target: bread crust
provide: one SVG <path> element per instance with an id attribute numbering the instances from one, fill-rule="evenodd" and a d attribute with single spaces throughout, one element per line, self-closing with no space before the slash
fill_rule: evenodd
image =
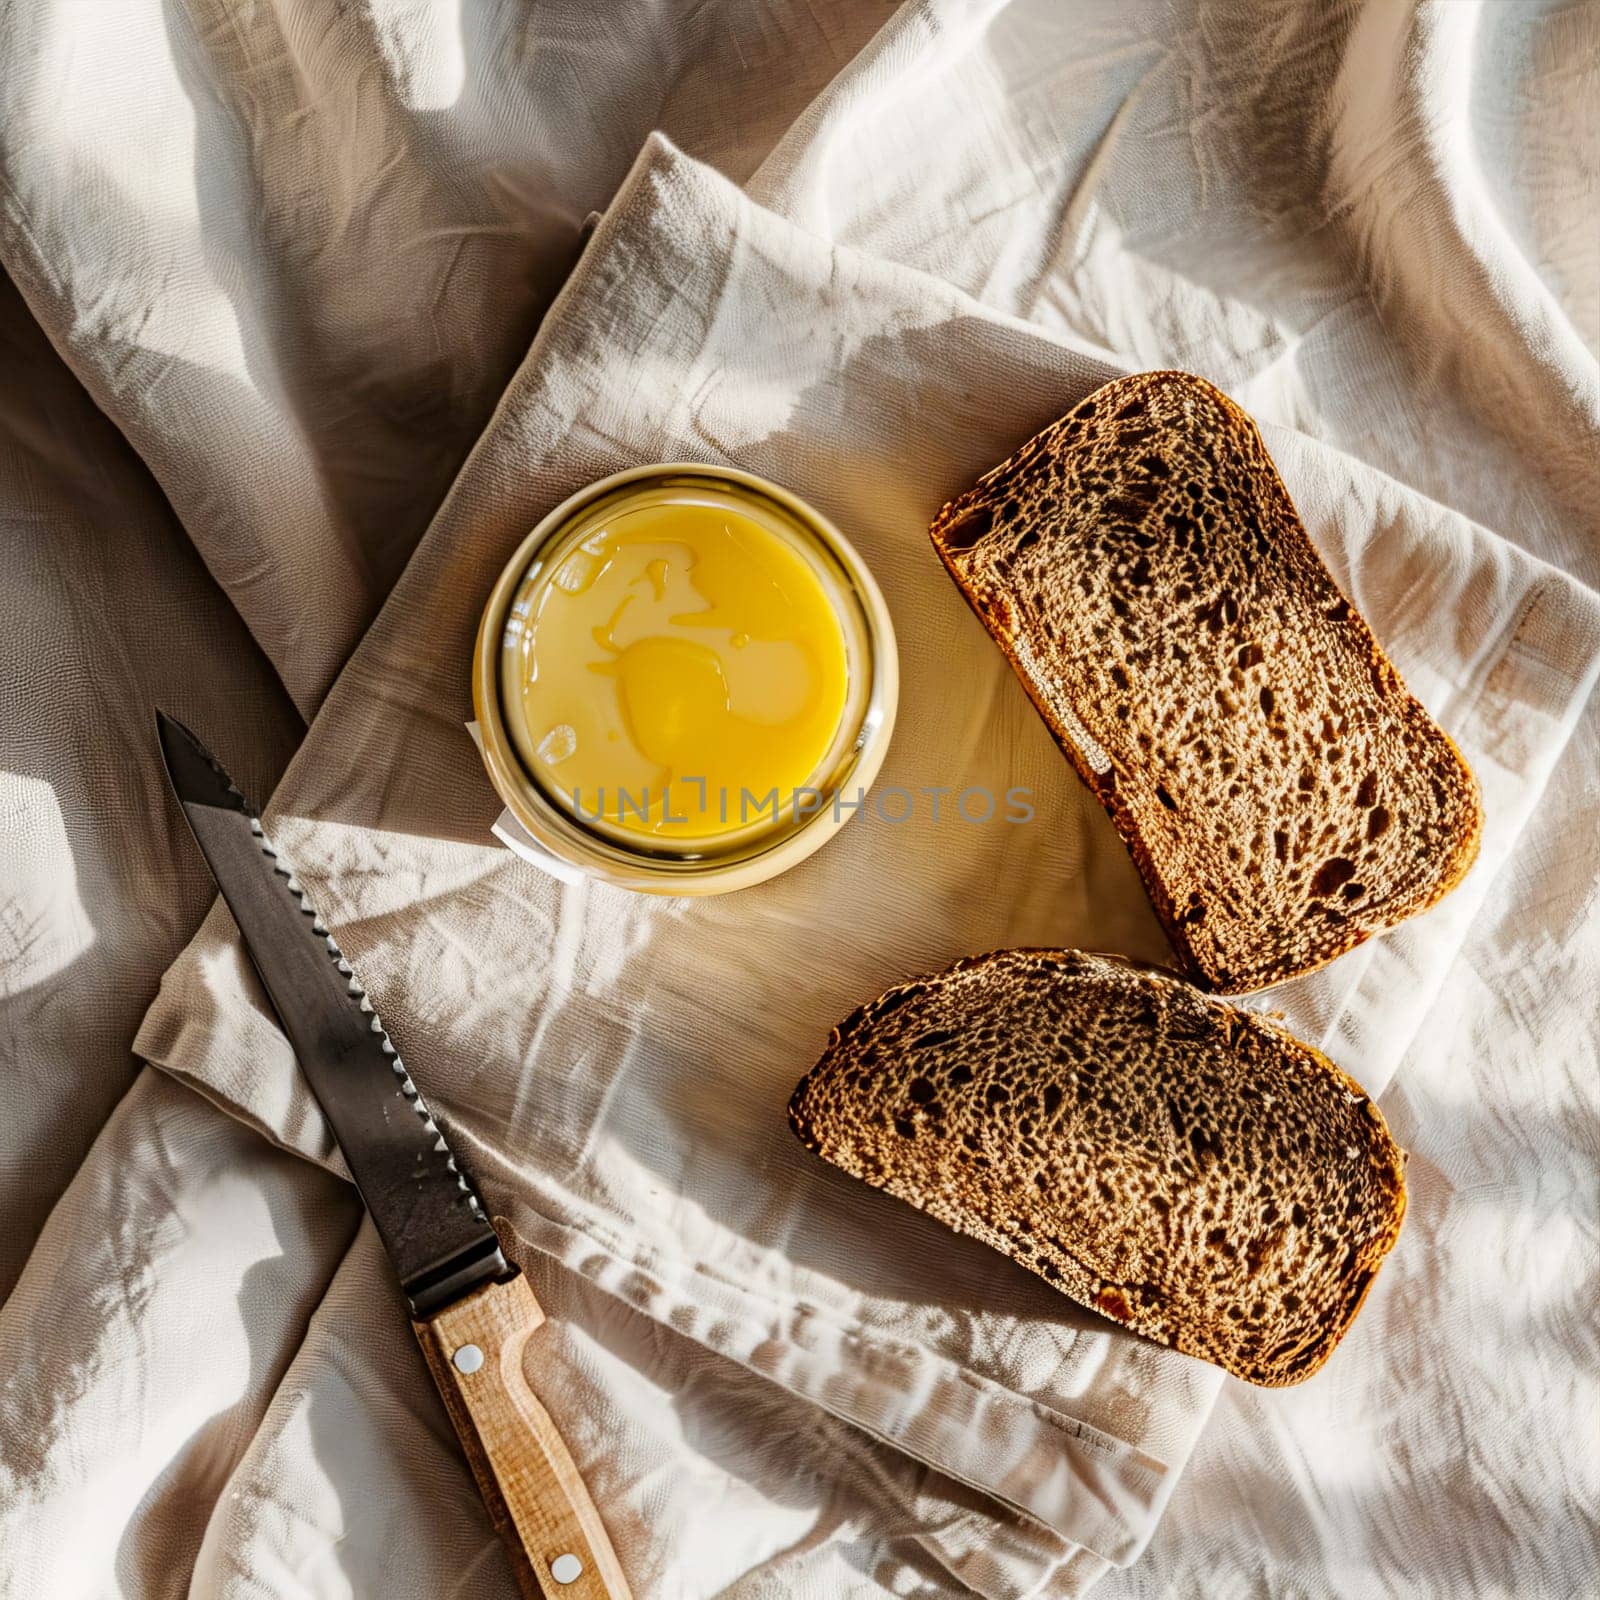
<path id="1" fill-rule="evenodd" d="M 1476 858 L 1483 819 L 1477 784 L 1458 748 L 1415 699 L 1313 547 L 1249 416 L 1203 378 L 1157 371 L 1108 383 L 941 509 L 929 532 L 936 550 L 971 607 L 1000 646 L 1059 746 L 1103 806 L 1132 854 L 1175 952 L 1191 980 L 1221 993 L 1244 993 L 1317 969 L 1377 933 L 1433 905 L 1460 882 Z"/>
<path id="2" fill-rule="evenodd" d="M 1137 1332 L 1265 1387 L 1297 1383 L 1318 1371 L 1351 1324 L 1399 1233 L 1405 1209 L 1404 1155 L 1361 1085 L 1277 1024 L 1202 993 L 1173 975 L 1115 958 L 1070 951 L 1018 950 L 979 956 L 890 990 L 844 1019 L 788 1104 L 792 1131 L 822 1159 L 1004 1253 L 1079 1303 Z"/>

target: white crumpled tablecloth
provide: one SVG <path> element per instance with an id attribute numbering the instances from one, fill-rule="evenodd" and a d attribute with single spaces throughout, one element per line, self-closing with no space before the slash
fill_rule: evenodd
<path id="1" fill-rule="evenodd" d="M 1564 232 L 1555 152 L 1585 21 L 1568 8 L 1378 7 L 1338 20 L 1292 6 L 1171 13 L 1025 6 L 907 6 L 792 124 L 743 192 L 659 138 L 645 147 L 488 419 L 510 345 L 565 266 L 477 222 L 497 159 L 443 133 L 515 126 L 509 23 L 449 31 L 383 11 L 365 42 L 286 11 L 274 54 L 261 22 L 164 14 L 178 84 L 197 110 L 196 191 L 231 227 L 156 209 L 124 160 L 114 257 L 87 248 L 109 218 L 66 210 L 51 189 L 44 83 L 74 70 L 47 27 L 8 106 L 0 250 L 38 319 L 143 459 L 313 727 L 274 796 L 268 821 L 361 968 L 418 1077 L 448 1114 L 554 1316 L 537 1379 L 599 1496 L 640 1593 L 1079 1593 L 1086 1587 L 1464 1587 L 1580 1574 L 1581 1541 L 1520 1554 L 1487 1537 L 1413 1535 L 1418 1523 L 1467 1521 L 1510 1480 L 1534 1500 L 1592 1484 L 1594 1461 L 1528 1465 L 1507 1425 L 1437 1431 L 1429 1401 L 1508 1420 L 1522 1404 L 1583 1406 L 1591 1345 L 1561 1284 L 1582 1276 L 1583 1062 L 1593 1060 L 1593 735 L 1582 722 L 1600 654 L 1592 525 L 1596 388 L 1583 242 Z M 1300 1391 L 1257 1395 L 1076 1311 L 1022 1272 L 809 1160 L 783 1128 L 782 1102 L 839 1013 L 906 973 L 999 943 L 1080 943 L 1158 957 L 1162 942 L 1128 863 L 925 544 L 936 505 L 1113 371 L 1160 363 L 1204 371 L 1252 406 L 1317 542 L 1417 692 L 1464 747 L 1486 791 L 1485 854 L 1465 887 L 1432 914 L 1264 1000 L 1378 1092 L 1413 1156 L 1409 1233 L 1336 1362 Z M 230 1114 L 159 1075 L 142 1077 L 111 1119 L 0 1314 L 0 1331 L 35 1358 L 0 1386 L 0 1537 L 29 1593 L 500 1593 L 508 1579 L 321 1123 L 218 910 L 164 980 L 136 1048 Z M 483 592 L 530 522 L 584 480 L 638 460 L 688 457 L 765 471 L 819 503 L 867 553 L 897 617 L 906 689 L 885 785 L 1026 784 L 1039 810 L 1027 826 L 858 819 L 820 856 L 775 884 L 715 902 L 655 902 L 549 882 L 484 839 L 495 805 L 466 739 L 466 654 Z M 404 146 L 339 108 L 353 59 L 382 60 Z M 194 682 L 173 705 L 248 772 L 225 696 Z M 150 857 L 185 847 L 140 746 L 140 815 Z M 409 550 L 472 428 L 479 438 L 373 628 L 327 687 Z M 18 942 L 25 1024 L 73 973 Z M 696 146 L 745 173 L 761 158 L 691 98 Z M 829 13 L 792 36 L 812 81 L 845 25 Z M 1502 1261 L 1517 1325 L 1486 1326 L 1483 1256 Z M 1544 175 L 1520 209 L 1474 207 L 1486 180 Z M 148 688 L 124 696 L 129 747 L 145 739 Z M 592 71 L 593 36 L 534 57 Z M 530 276 L 499 319 L 500 255 Z M 1504 1175 L 1505 1150 L 1531 1150 L 1527 1184 Z M 361 178 L 342 193 L 316 187 L 331 163 Z M 39 871 L 21 906 L 58 906 Z"/>

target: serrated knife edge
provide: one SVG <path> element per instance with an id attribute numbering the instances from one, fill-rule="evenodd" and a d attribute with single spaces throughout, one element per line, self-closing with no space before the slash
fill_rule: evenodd
<path id="1" fill-rule="evenodd" d="M 510 1271 L 480 1197 L 394 1043 L 363 984 L 287 859 L 276 849 L 256 810 L 204 744 L 176 719 L 157 711 L 158 731 L 168 774 L 187 821 L 236 921 L 245 945 L 392 1259 L 415 1316 L 422 1317 L 485 1278 Z M 338 985 L 308 994 L 281 991 L 303 986 L 309 973 L 284 964 L 282 941 L 291 929 L 315 954 Z M 441 1249 L 428 1250 L 429 1210 L 443 1203 L 463 1214 L 438 1233 Z M 265 881 L 296 916 L 269 921 L 258 892 Z M 337 1003 L 360 1024 L 356 1031 L 329 1025 L 327 1009 Z M 388 1092 L 381 1095 L 354 1074 L 385 1071 Z M 239 844 L 247 836 L 259 867 L 248 877 Z M 390 1110 L 403 1106 L 414 1137 L 397 1128 Z M 412 1182 L 408 1185 L 399 1167 L 403 1157 Z M 352 1107 L 360 1108 L 363 1126 L 356 1127 Z M 216 817 L 235 819 L 219 826 Z"/>

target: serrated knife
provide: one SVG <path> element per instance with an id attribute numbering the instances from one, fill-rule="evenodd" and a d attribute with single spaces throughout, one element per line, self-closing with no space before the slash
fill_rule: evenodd
<path id="1" fill-rule="evenodd" d="M 507 1543 L 523 1594 L 545 1600 L 631 1600 L 631 1594 L 595 1506 L 563 1440 L 524 1378 L 524 1349 L 545 1318 L 524 1276 L 508 1262 L 485 1208 L 375 1011 L 372 1001 L 286 861 L 275 851 L 251 805 L 202 743 L 184 726 L 158 710 L 158 733 L 169 780 L 307 1079 L 326 1116 L 410 1305 L 413 1327 L 497 1530 Z"/>

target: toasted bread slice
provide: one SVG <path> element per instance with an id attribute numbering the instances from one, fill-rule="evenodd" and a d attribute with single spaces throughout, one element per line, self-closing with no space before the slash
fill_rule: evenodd
<path id="1" fill-rule="evenodd" d="M 942 509 L 931 528 L 932 542 L 976 612 L 1005 651 L 1056 739 L 1124 836 L 1187 974 L 1210 989 L 1240 994 L 1313 969 L 1435 902 L 1462 879 L 1476 855 L 1482 819 L 1477 784 L 1457 749 L 1412 696 L 1316 553 L 1249 416 L 1207 382 L 1187 374 L 1157 371 L 1109 383 Z"/>
<path id="2" fill-rule="evenodd" d="M 944 972 L 891 990 L 844 1020 L 789 1102 L 789 1119 L 800 1140 L 829 1162 L 1005 1253 L 1079 1302 L 1147 1337 L 1216 1364 L 1250 1383 L 1277 1386 L 1301 1381 L 1319 1368 L 1350 1325 L 1400 1227 L 1405 1208 L 1404 1159 L 1377 1107 L 1351 1078 L 1278 1026 L 1205 995 L 1176 977 L 1110 957 L 1024 949 L 965 960 Z"/>

